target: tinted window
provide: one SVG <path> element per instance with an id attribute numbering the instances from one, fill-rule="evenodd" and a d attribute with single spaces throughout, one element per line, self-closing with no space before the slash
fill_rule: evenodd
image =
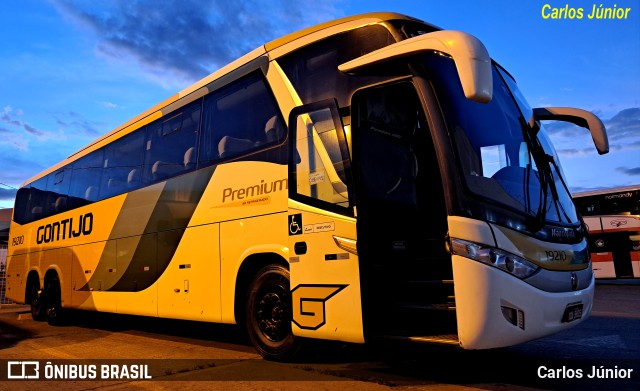
<path id="1" fill-rule="evenodd" d="M 145 136 L 145 132 L 137 131 L 113 142 L 106 147 L 104 154 L 104 164 L 101 184 L 100 189 L 100 199 L 107 198 L 142 186 L 142 172 L 141 172 L 143 156 Z"/>
<path id="2" fill-rule="evenodd" d="M 405 38 L 412 38 L 421 35 L 436 31 L 439 29 L 434 26 L 430 25 L 420 22 L 402 19 L 400 20 L 395 20 L 390 22 L 402 33 Z"/>
<path id="3" fill-rule="evenodd" d="M 75 162 L 19 190 L 16 199 L 14 220 L 22 224 L 130 191 L 151 183 L 194 170 L 197 164 L 204 166 L 223 159 L 234 158 L 258 151 L 281 142 L 286 136 L 286 129 L 278 113 L 277 105 L 261 74 L 257 73 L 239 80 L 208 95 L 205 99 L 204 134 L 198 157 L 198 144 L 202 105 L 202 100 L 197 101 L 115 141 L 79 159 Z"/>
<path id="4" fill-rule="evenodd" d="M 640 191 L 634 190 L 607 194 L 578 197 L 574 198 L 574 202 L 581 214 L 585 216 L 600 215 L 614 215 L 618 214 L 627 215 L 636 215 L 640 214 Z"/>
<path id="5" fill-rule="evenodd" d="M 283 140 L 286 134 L 284 125 L 278 115 L 277 107 L 272 96 L 260 74 L 253 74 L 214 92 L 205 98 L 203 121 L 204 132 L 200 155 L 200 162 L 205 165 L 216 161 L 245 155 Z"/>
<path id="6" fill-rule="evenodd" d="M 400 83 L 359 91 L 354 107 L 358 133 L 354 132 L 354 139 L 357 139 L 354 155 L 360 152 L 365 158 L 360 158 L 360 180 L 367 197 L 380 201 L 409 204 L 416 204 L 417 196 L 418 160 L 415 143 L 419 132 L 424 132 L 426 127 L 418 97 L 413 86 L 409 83 Z M 428 170 L 425 166 L 424 171 Z"/>
<path id="7" fill-rule="evenodd" d="M 168 118 L 157 121 L 148 127 L 148 137 L 145 147 L 145 156 L 144 177 L 147 182 L 154 182 L 187 172 L 195 169 L 197 157 L 196 143 L 197 143 L 201 109 L 201 100 L 181 110 L 168 115 Z"/>
<path id="8" fill-rule="evenodd" d="M 21 224 L 49 216 L 49 197 L 46 189 L 48 177 L 44 177 L 19 190 L 16 199 L 16 205 L 14 215 L 14 220 Z"/>
<path id="9" fill-rule="evenodd" d="M 362 86 L 374 82 L 379 78 L 367 76 L 345 75 L 337 69 L 339 65 L 376 50 L 395 43 L 391 33 L 384 27 L 380 25 L 372 25 L 346 32 L 326 39 L 293 52 L 278 60 L 279 63 L 304 103 L 310 103 L 330 98 L 336 98 L 341 107 L 349 106 L 349 99 L 353 91 Z"/>
<path id="10" fill-rule="evenodd" d="M 80 159 L 73 164 L 73 169 L 69 193 L 74 203 L 74 207 L 78 207 L 98 200 L 100 189 L 102 170 L 104 165 L 103 150 L 102 148 Z"/>
<path id="11" fill-rule="evenodd" d="M 65 167 L 53 173 L 48 176 L 47 188 L 50 208 L 49 213 L 51 215 L 64 212 L 70 208 L 68 196 L 70 186 L 72 171 L 70 167 Z"/>
<path id="12" fill-rule="evenodd" d="M 29 203 L 29 198 L 30 192 L 28 187 L 23 187 L 18 190 L 16 196 L 14 207 L 13 216 L 14 221 L 20 224 L 27 223 L 31 215 L 28 211 Z"/>
<path id="13" fill-rule="evenodd" d="M 640 214 L 640 192 L 636 191 L 630 191 L 619 193 L 604 195 L 599 202 L 602 214 L 631 214 L 636 215 Z"/>

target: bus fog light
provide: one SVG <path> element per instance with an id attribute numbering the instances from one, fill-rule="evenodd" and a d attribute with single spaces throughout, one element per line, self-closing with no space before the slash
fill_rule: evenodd
<path id="1" fill-rule="evenodd" d="M 505 319 L 512 324 L 524 330 L 525 326 L 524 317 L 524 312 L 520 310 L 513 308 L 505 306 L 501 306 L 502 313 Z"/>

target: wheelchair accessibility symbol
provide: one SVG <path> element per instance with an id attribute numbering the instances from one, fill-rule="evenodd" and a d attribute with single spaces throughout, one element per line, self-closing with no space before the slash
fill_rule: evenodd
<path id="1" fill-rule="evenodd" d="M 302 221 L 302 215 L 300 214 L 289 215 L 289 235 L 298 235 L 302 234 L 303 230 Z"/>

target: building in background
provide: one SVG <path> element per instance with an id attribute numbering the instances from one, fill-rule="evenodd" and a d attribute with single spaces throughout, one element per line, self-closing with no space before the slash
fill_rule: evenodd
<path id="1" fill-rule="evenodd" d="M 635 185 L 573 194 L 573 198 L 589 229 L 589 245 L 594 273 L 596 278 L 640 278 L 640 185 Z"/>
<path id="2" fill-rule="evenodd" d="M 5 278 L 6 264 L 8 245 L 9 229 L 12 213 L 12 209 L 0 209 L 0 304 L 9 303 L 5 299 Z"/>

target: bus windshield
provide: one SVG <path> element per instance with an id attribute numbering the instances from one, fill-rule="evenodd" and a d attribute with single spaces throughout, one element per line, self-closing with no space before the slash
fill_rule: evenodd
<path id="1" fill-rule="evenodd" d="M 425 54 L 424 61 L 445 116 L 458 157 L 464 183 L 470 192 L 488 201 L 483 208 L 486 220 L 501 223 L 505 223 L 499 210 L 510 209 L 525 218 L 526 226 L 521 228 L 516 223 L 512 228 L 539 231 L 546 223 L 575 226 L 579 220 L 565 183 L 556 152 L 544 129 L 532 129 L 528 124 L 532 111 L 511 77 L 496 65 L 493 66 L 493 100 L 488 103 L 479 103 L 466 99 L 462 91 L 453 60 L 446 56 L 435 54 Z"/>

